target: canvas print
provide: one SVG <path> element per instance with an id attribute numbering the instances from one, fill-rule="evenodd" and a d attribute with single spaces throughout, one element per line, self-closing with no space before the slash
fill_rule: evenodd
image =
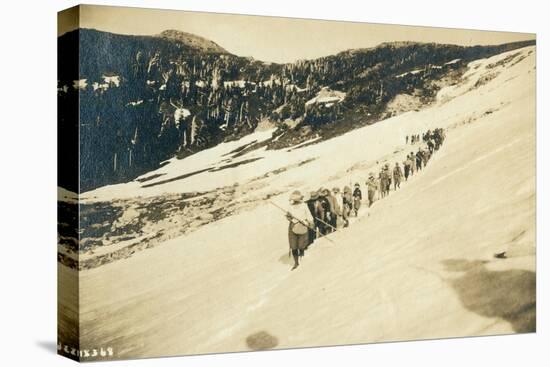
<path id="1" fill-rule="evenodd" d="M 406 26 L 134 8 L 83 5 L 59 12 L 58 47 L 58 352 L 79 362 L 122 359 L 522 333 L 536 332 L 535 145 L 536 40 L 534 34 Z"/>

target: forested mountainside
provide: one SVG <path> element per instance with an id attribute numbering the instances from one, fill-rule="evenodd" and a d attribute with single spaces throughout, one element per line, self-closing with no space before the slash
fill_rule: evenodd
<path id="1" fill-rule="evenodd" d="M 104 185 L 128 181 L 160 165 L 165 160 L 175 155 L 183 157 L 225 141 L 239 138 L 254 131 L 260 122 L 279 126 L 271 141 L 264 144 L 271 150 L 299 143 L 315 137 L 327 138 L 378 120 L 393 112 L 387 107 L 399 96 L 411 96 L 423 103 L 430 101 L 441 86 L 440 81 L 449 76 L 459 76 L 468 62 L 535 43 L 530 41 L 491 46 L 466 47 L 428 43 L 385 43 L 373 48 L 352 50 L 321 58 L 285 64 L 268 63 L 231 54 L 213 42 L 191 34 L 170 30 L 155 36 L 138 36 L 120 35 L 88 29 L 80 29 L 58 37 L 59 62 L 58 77 L 59 130 L 64 131 L 80 131 L 80 192 Z M 61 176 L 59 185 L 73 191 L 79 191 L 74 183 Z M 79 106 L 79 112 L 75 115 L 75 106 Z"/>

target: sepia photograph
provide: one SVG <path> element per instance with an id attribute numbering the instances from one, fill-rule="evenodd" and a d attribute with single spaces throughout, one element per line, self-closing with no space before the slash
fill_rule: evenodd
<path id="1" fill-rule="evenodd" d="M 79 361 L 113 360 L 530 333 L 536 332 L 536 95 L 537 55 L 536 34 L 525 33 L 92 5 L 81 5 L 58 12 L 57 49 L 58 226 L 57 231 L 57 354 Z"/>

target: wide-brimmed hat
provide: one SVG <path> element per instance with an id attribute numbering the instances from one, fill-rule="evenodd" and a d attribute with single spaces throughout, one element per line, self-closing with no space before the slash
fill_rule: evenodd
<path id="1" fill-rule="evenodd" d="M 374 177 L 374 173 L 373 172 L 369 172 L 369 177 Z"/>
<path id="2" fill-rule="evenodd" d="M 332 191 L 335 192 L 340 192 L 340 189 L 337 187 L 333 187 Z"/>
<path id="3" fill-rule="evenodd" d="M 317 191 L 314 191 L 310 192 L 310 199 L 313 200 L 318 198 L 319 197 L 319 193 Z"/>
<path id="4" fill-rule="evenodd" d="M 386 163 L 384 166 L 384 167 L 389 168 L 389 163 Z"/>
<path id="5" fill-rule="evenodd" d="M 354 186 L 354 187 L 358 187 L 361 185 L 359 183 L 355 183 Z"/>
<path id="6" fill-rule="evenodd" d="M 299 190 L 295 190 L 290 196 L 290 200 L 293 201 L 302 201 L 303 197 L 303 196 Z"/>
<path id="7" fill-rule="evenodd" d="M 325 196 L 329 194 L 330 193 L 329 189 L 325 188 L 321 188 L 320 190 L 320 194 L 323 196 Z"/>
<path id="8" fill-rule="evenodd" d="M 349 186 L 345 186 L 343 191 L 344 193 L 351 192 L 351 188 Z"/>

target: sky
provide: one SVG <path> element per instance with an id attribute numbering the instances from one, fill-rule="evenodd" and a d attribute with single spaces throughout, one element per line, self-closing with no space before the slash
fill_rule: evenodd
<path id="1" fill-rule="evenodd" d="M 534 34 L 469 30 L 427 27 L 389 25 L 366 23 L 318 20 L 277 17 L 255 16 L 138 8 L 85 5 L 81 5 L 79 20 L 77 10 L 61 12 L 58 21 L 58 36 L 77 27 L 131 35 L 156 35 L 169 28 L 191 33 L 210 39 L 233 54 L 270 62 L 291 62 L 301 59 L 310 59 L 330 55 L 349 49 L 373 47 L 383 42 L 400 41 L 411 41 L 445 43 L 462 45 L 495 44 L 532 39 L 536 38 Z"/>

